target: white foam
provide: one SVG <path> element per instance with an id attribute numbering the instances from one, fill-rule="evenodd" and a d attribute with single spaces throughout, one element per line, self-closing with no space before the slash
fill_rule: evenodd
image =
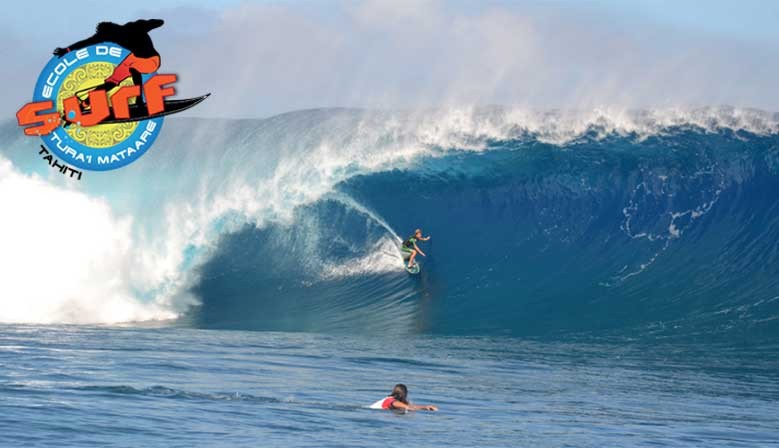
<path id="1" fill-rule="evenodd" d="M 332 279 L 370 274 L 377 274 L 393 272 L 404 272 L 404 263 L 398 249 L 398 243 L 394 237 L 382 237 L 373 247 L 371 247 L 364 256 L 338 264 L 327 264 L 322 270 L 321 277 L 325 279 Z"/>
<path id="2" fill-rule="evenodd" d="M 0 202 L 3 208 L 3 218 L 0 222 L 0 295 L 2 302 L 0 309 L 0 323 L 109 323 L 172 318 L 177 314 L 160 300 L 145 302 L 136 299 L 137 288 L 145 286 L 143 280 L 154 268 L 143 260 L 143 253 L 136 250 L 131 230 L 133 223 L 131 218 L 116 216 L 105 201 L 92 198 L 78 191 L 56 186 L 34 175 L 30 176 L 17 172 L 9 161 L 0 158 Z"/>

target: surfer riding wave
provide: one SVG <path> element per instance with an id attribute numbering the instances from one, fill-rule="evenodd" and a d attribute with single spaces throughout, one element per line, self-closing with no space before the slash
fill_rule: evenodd
<path id="1" fill-rule="evenodd" d="M 414 260 L 417 254 L 421 254 L 422 256 L 426 256 L 424 252 L 416 245 L 417 241 L 428 241 L 431 236 L 423 237 L 421 229 L 416 229 L 413 235 L 409 237 L 402 243 L 401 250 L 403 253 L 404 259 L 408 257 L 408 262 L 407 266 L 410 270 L 414 265 Z"/>
<path id="2" fill-rule="evenodd" d="M 152 74 L 159 69 L 161 62 L 160 56 L 153 44 L 148 32 L 163 25 L 164 21 L 160 19 L 151 19 L 149 20 L 138 20 L 121 25 L 111 22 L 102 22 L 97 25 L 95 34 L 83 40 L 76 42 L 65 48 L 58 47 L 53 51 L 54 55 L 61 57 L 70 52 L 96 44 L 107 42 L 113 42 L 128 50 L 130 54 L 118 65 L 102 85 L 97 86 L 92 90 L 102 90 L 109 91 L 131 76 L 133 83 L 138 86 L 142 85 L 142 74 Z M 85 99 L 84 106 L 89 107 Z"/>

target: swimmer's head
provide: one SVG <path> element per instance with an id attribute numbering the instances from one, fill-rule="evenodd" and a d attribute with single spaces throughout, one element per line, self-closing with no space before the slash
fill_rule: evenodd
<path id="1" fill-rule="evenodd" d="M 408 392 L 407 387 L 403 384 L 398 384 L 394 386 L 394 387 L 390 396 L 403 403 L 408 404 L 408 400 L 407 398 Z"/>

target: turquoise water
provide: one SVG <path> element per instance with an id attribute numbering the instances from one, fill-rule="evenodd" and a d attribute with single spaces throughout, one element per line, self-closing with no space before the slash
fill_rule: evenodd
<path id="1" fill-rule="evenodd" d="M 69 326 L 4 326 L 0 327 L 0 446 L 27 446 L 385 446 L 392 443 L 421 446 L 749 446 L 770 446 L 778 441 L 779 371 L 775 348 L 701 347 L 654 342 L 649 344 L 626 340 L 584 340 L 560 342 L 497 337 L 461 337 L 427 336 L 394 337 L 207 330 L 183 328 L 124 328 Z M 399 414 L 365 408 L 386 394 L 397 381 L 408 385 L 412 402 L 438 404 L 440 412 Z"/>

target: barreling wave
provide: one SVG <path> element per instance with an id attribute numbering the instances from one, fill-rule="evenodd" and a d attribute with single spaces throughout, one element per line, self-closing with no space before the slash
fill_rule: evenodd
<path id="1" fill-rule="evenodd" d="M 17 280 L 0 285 L 0 295 L 7 298 L 0 321 L 102 323 L 176 318 L 181 325 L 266 330 L 538 335 L 577 331 L 736 337 L 776 337 L 779 330 L 779 275 L 778 124 L 777 116 L 762 111 L 727 108 L 650 111 L 541 112 L 494 107 L 413 112 L 377 112 L 337 109 L 301 111 L 261 120 L 170 120 L 161 139 L 147 156 L 119 172 L 90 174 L 80 185 L 64 184 L 34 162 L 33 143 L 13 137 L 17 129 L 5 127 L 0 195 L 13 220 L 0 229 L 13 244 L 2 268 Z M 421 275 L 412 277 L 404 272 L 396 244 L 417 226 L 432 234 Z M 75 241 L 66 255 L 38 242 L 41 230 L 24 225 L 32 220 L 45 224 L 56 241 Z M 68 288 L 43 287 L 35 279 L 54 273 Z M 13 260 L 29 258 L 34 247 L 37 274 Z M 67 213 L 50 207 L 59 197 L 74 204 Z"/>

